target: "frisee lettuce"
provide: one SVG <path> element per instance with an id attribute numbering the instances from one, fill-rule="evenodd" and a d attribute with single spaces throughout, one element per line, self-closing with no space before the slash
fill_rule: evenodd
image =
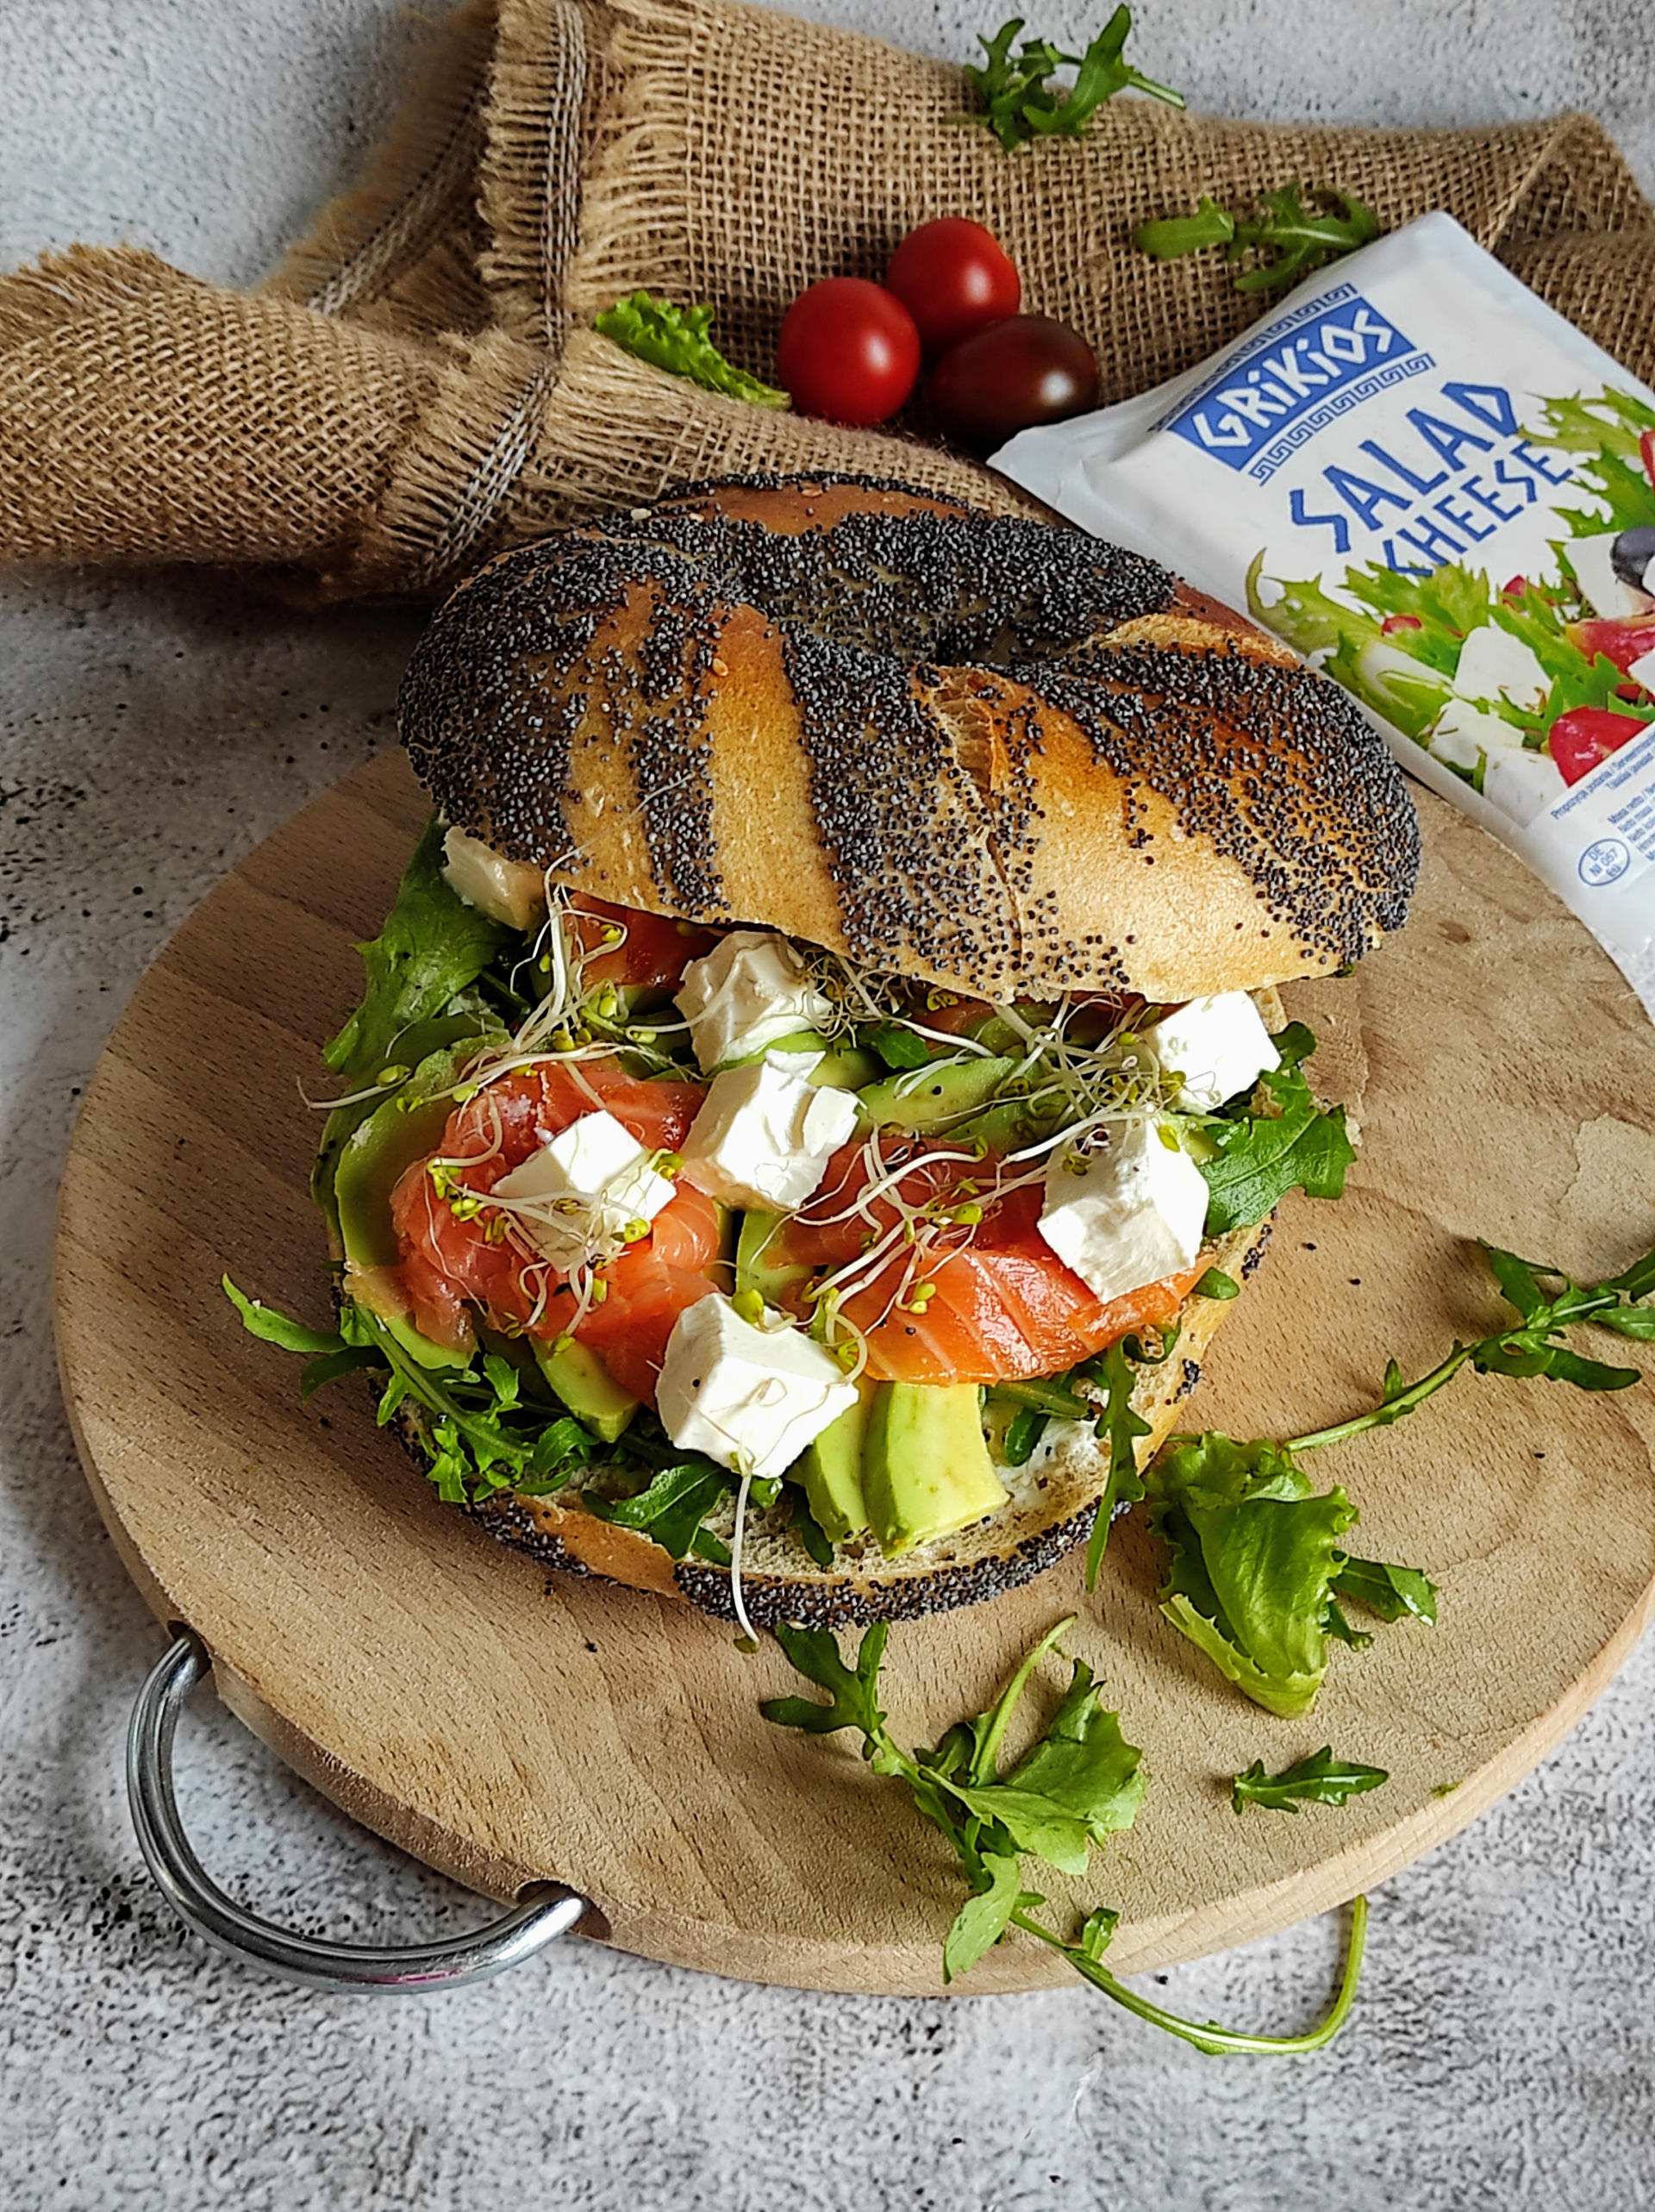
<path id="1" fill-rule="evenodd" d="M 943 1940 L 943 1976 L 950 1983 L 965 1974 L 1014 1928 L 1059 1953 L 1093 1987 L 1138 2016 L 1206 2052 L 1298 2053 L 1324 2046 L 1338 2033 L 1353 2003 L 1365 1938 L 1366 1900 L 1355 1900 L 1344 1973 L 1333 2004 L 1317 2027 L 1297 2037 L 1258 2036 L 1183 2019 L 1128 1988 L 1103 1963 L 1119 1914 L 1096 1907 L 1067 1938 L 1035 1916 L 1046 1900 L 1024 1885 L 1022 1861 L 1032 1855 L 1071 1875 L 1084 1871 L 1091 1846 L 1132 1825 L 1146 1787 L 1139 1750 L 1125 1741 L 1117 1713 L 1106 1710 L 1089 1666 L 1077 1659 L 1059 1709 L 1027 1753 L 1005 1772 L 1000 1768 L 1003 1739 L 1038 1664 L 1074 1623 L 1066 1618 L 1048 1632 L 1024 1658 L 995 1704 L 948 1728 L 934 1748 L 903 1752 L 891 1734 L 879 1697 L 879 1674 L 888 1636 L 887 1622 L 868 1628 L 848 1665 L 828 1631 L 781 1625 L 774 1634 L 796 1671 L 828 1694 L 828 1703 L 798 1696 L 770 1700 L 760 1709 L 771 1722 L 820 1735 L 850 1728 L 863 1737 L 863 1756 L 877 1774 L 903 1783 L 916 1809 L 942 1834 L 960 1862 L 970 1891 Z"/>
<path id="2" fill-rule="evenodd" d="M 786 409 L 791 403 L 789 393 L 765 384 L 728 361 L 714 345 L 709 334 L 716 312 L 710 303 L 683 308 L 640 290 L 596 316 L 594 329 L 638 359 L 726 397 L 768 408 Z"/>

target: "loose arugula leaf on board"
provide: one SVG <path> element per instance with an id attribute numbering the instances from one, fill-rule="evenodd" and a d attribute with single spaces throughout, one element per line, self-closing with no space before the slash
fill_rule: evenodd
<path id="1" fill-rule="evenodd" d="M 1340 1987 L 1327 2015 L 1306 2034 L 1294 2037 L 1255 2036 L 1181 2018 L 1132 1990 L 1102 1964 L 1119 1916 L 1108 1906 L 1090 1911 L 1072 1939 L 1063 1938 L 1034 1916 L 1046 1900 L 1021 1885 L 1021 1849 L 1002 1815 L 1009 1810 L 1020 1828 L 1085 1863 L 1073 1831 L 1098 1840 L 1130 1824 L 1144 1793 L 1139 1753 L 1121 1739 L 1117 1715 L 1104 1712 L 1089 1670 L 1077 1661 L 1071 1687 L 1051 1724 L 1021 1762 L 1002 1779 L 997 1771 L 1000 1745 L 1036 1662 L 1073 1623 L 1065 1619 L 1036 1644 L 993 1707 L 950 1727 L 934 1750 L 904 1753 L 890 1735 L 877 1693 L 887 1624 L 880 1623 L 864 1634 L 854 1665 L 847 1666 L 828 1632 L 778 1626 L 777 1638 L 797 1670 L 830 1694 L 829 1704 L 803 1697 L 771 1700 L 760 1709 L 772 1721 L 821 1734 L 851 1726 L 864 1734 L 864 1755 L 876 1771 L 904 1783 L 916 1808 L 946 1838 L 959 1859 L 971 1893 L 947 1930 L 942 1952 L 945 1980 L 959 1979 L 1013 1927 L 1062 1954 L 1082 1977 L 1115 2003 L 1202 2051 L 1288 2053 L 1321 2048 L 1338 2033 L 1353 2003 L 1365 1946 L 1367 1903 L 1356 1899 Z"/>
<path id="2" fill-rule="evenodd" d="M 433 815 L 411 858 L 390 914 L 378 936 L 357 947 L 365 970 L 365 999 L 322 1051 L 327 1065 L 351 1085 L 373 1081 L 393 1058 L 401 1034 L 415 1024 L 441 1015 L 459 992 L 474 981 L 515 933 L 459 899 L 442 875 L 445 826 Z"/>
<path id="3" fill-rule="evenodd" d="M 1639 1303 L 1655 1281 L 1655 1252 L 1645 1254 L 1620 1276 L 1596 1285 L 1578 1285 L 1560 1272 L 1486 1244 L 1482 1248 L 1503 1295 L 1517 1314 L 1517 1324 L 1470 1344 L 1457 1341 L 1439 1365 L 1412 1384 L 1405 1382 L 1395 1359 L 1389 1361 L 1378 1404 L 1361 1414 L 1292 1440 L 1294 1451 L 1323 1447 L 1372 1428 L 1387 1426 L 1415 1411 L 1468 1363 L 1479 1373 L 1561 1381 L 1593 1392 L 1629 1388 L 1641 1378 L 1636 1368 L 1613 1366 L 1580 1356 L 1558 1340 L 1567 1330 L 1589 1322 L 1638 1340 L 1655 1340 L 1655 1309 Z M 1547 1292 L 1547 1280 L 1560 1287 Z"/>
<path id="4" fill-rule="evenodd" d="M 1390 1624 L 1409 1616 L 1433 1627 L 1437 1615 L 1438 1588 L 1420 1569 L 1347 1556 L 1333 1578 L 1333 1588 L 1335 1594 L 1361 1604 Z"/>
<path id="5" fill-rule="evenodd" d="M 1341 1489 L 1318 1496 L 1284 1447 L 1263 1440 L 1240 1442 L 1215 1432 L 1174 1440 L 1145 1473 L 1152 1525 L 1169 1545 L 1171 1565 L 1161 1594 L 1163 1613 L 1246 1695 L 1273 1713 L 1292 1718 L 1308 1709 L 1325 1676 L 1327 1662 L 1327 1617 L 1334 1576 L 1344 1560 L 1338 1540 L 1358 1515 Z"/>
<path id="6" fill-rule="evenodd" d="M 710 332 L 716 311 L 710 303 L 683 308 L 640 290 L 596 316 L 593 328 L 636 358 L 726 397 L 772 409 L 790 408 L 790 394 L 763 383 L 725 359 L 712 342 Z"/>
<path id="7" fill-rule="evenodd" d="M 1147 78 L 1123 59 L 1124 45 L 1132 28 L 1129 9 L 1121 4 L 1080 57 L 1065 53 L 1047 40 L 1027 39 L 1018 52 L 1013 50 L 1024 19 L 1009 19 L 992 38 L 977 38 L 986 57 L 984 66 L 966 64 L 963 73 L 982 99 L 985 113 L 970 117 L 991 129 L 1008 154 L 1037 136 L 1079 134 L 1099 107 L 1122 90 L 1134 89 L 1179 109 L 1185 105 L 1183 95 Z M 1078 72 L 1071 87 L 1052 82 L 1059 69 L 1073 66 Z"/>
<path id="8" fill-rule="evenodd" d="M 1330 1745 L 1273 1776 L 1267 1775 L 1262 1759 L 1257 1759 L 1244 1773 L 1233 1778 L 1232 1806 L 1239 1815 L 1248 1803 L 1297 1815 L 1302 1802 L 1342 1808 L 1352 1796 L 1376 1789 L 1390 1779 L 1388 1771 L 1354 1761 L 1334 1759 Z"/>
<path id="9" fill-rule="evenodd" d="M 1296 1059 L 1284 1059 L 1282 1066 L 1260 1077 L 1277 1109 L 1274 1115 L 1212 1119 L 1204 1125 L 1216 1156 L 1199 1164 L 1209 1190 L 1205 1234 L 1213 1238 L 1264 1220 L 1290 1189 L 1302 1188 L 1310 1196 L 1336 1198 L 1342 1194 L 1346 1172 L 1357 1156 L 1346 1132 L 1344 1108 L 1321 1109 Z"/>
<path id="10" fill-rule="evenodd" d="M 1252 253 L 1261 257 L 1255 266 L 1233 276 L 1234 289 L 1247 294 L 1284 289 L 1329 262 L 1372 242 L 1380 234 L 1378 217 L 1370 207 L 1339 187 L 1308 186 L 1295 180 L 1258 196 L 1255 214 L 1237 216 L 1203 194 L 1195 215 L 1146 223 L 1133 234 L 1134 246 L 1163 262 L 1215 247 L 1223 247 L 1233 267 Z"/>

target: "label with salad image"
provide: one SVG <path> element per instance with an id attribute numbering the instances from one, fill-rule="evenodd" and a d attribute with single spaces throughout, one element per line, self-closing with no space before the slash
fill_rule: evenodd
<path id="1" fill-rule="evenodd" d="M 1655 397 L 1485 253 L 1448 216 L 1434 214 L 1340 262 L 1215 360 L 1120 407 L 1020 435 L 994 465 L 1094 533 L 1140 547 L 1283 637 L 1355 696 L 1411 771 L 1517 850 L 1651 992 L 1655 990 Z"/>

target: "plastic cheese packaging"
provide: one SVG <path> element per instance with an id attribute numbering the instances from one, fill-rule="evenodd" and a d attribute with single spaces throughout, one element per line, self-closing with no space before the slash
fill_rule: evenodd
<path id="1" fill-rule="evenodd" d="M 1432 214 L 1330 266 L 1217 357 L 1152 391 L 1089 416 L 1022 433 L 994 456 L 993 466 L 1088 531 L 1148 553 L 1288 641 L 1353 693 L 1406 767 L 1513 848 L 1580 916 L 1655 1004 L 1655 396 L 1511 276 L 1446 215 Z"/>

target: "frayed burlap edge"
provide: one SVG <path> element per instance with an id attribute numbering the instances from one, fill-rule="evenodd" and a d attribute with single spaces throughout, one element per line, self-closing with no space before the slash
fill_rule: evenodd
<path id="1" fill-rule="evenodd" d="M 465 257 L 455 249 L 473 227 L 478 178 L 487 141 L 489 79 L 496 35 L 497 0 L 470 0 L 440 21 L 419 18 L 421 35 L 409 84 L 392 128 L 352 189 L 326 205 L 311 232 L 291 247 L 260 288 L 332 316 L 359 318 L 395 290 L 399 292 L 397 323 L 433 330 L 455 327 L 452 302 L 466 273 Z"/>

